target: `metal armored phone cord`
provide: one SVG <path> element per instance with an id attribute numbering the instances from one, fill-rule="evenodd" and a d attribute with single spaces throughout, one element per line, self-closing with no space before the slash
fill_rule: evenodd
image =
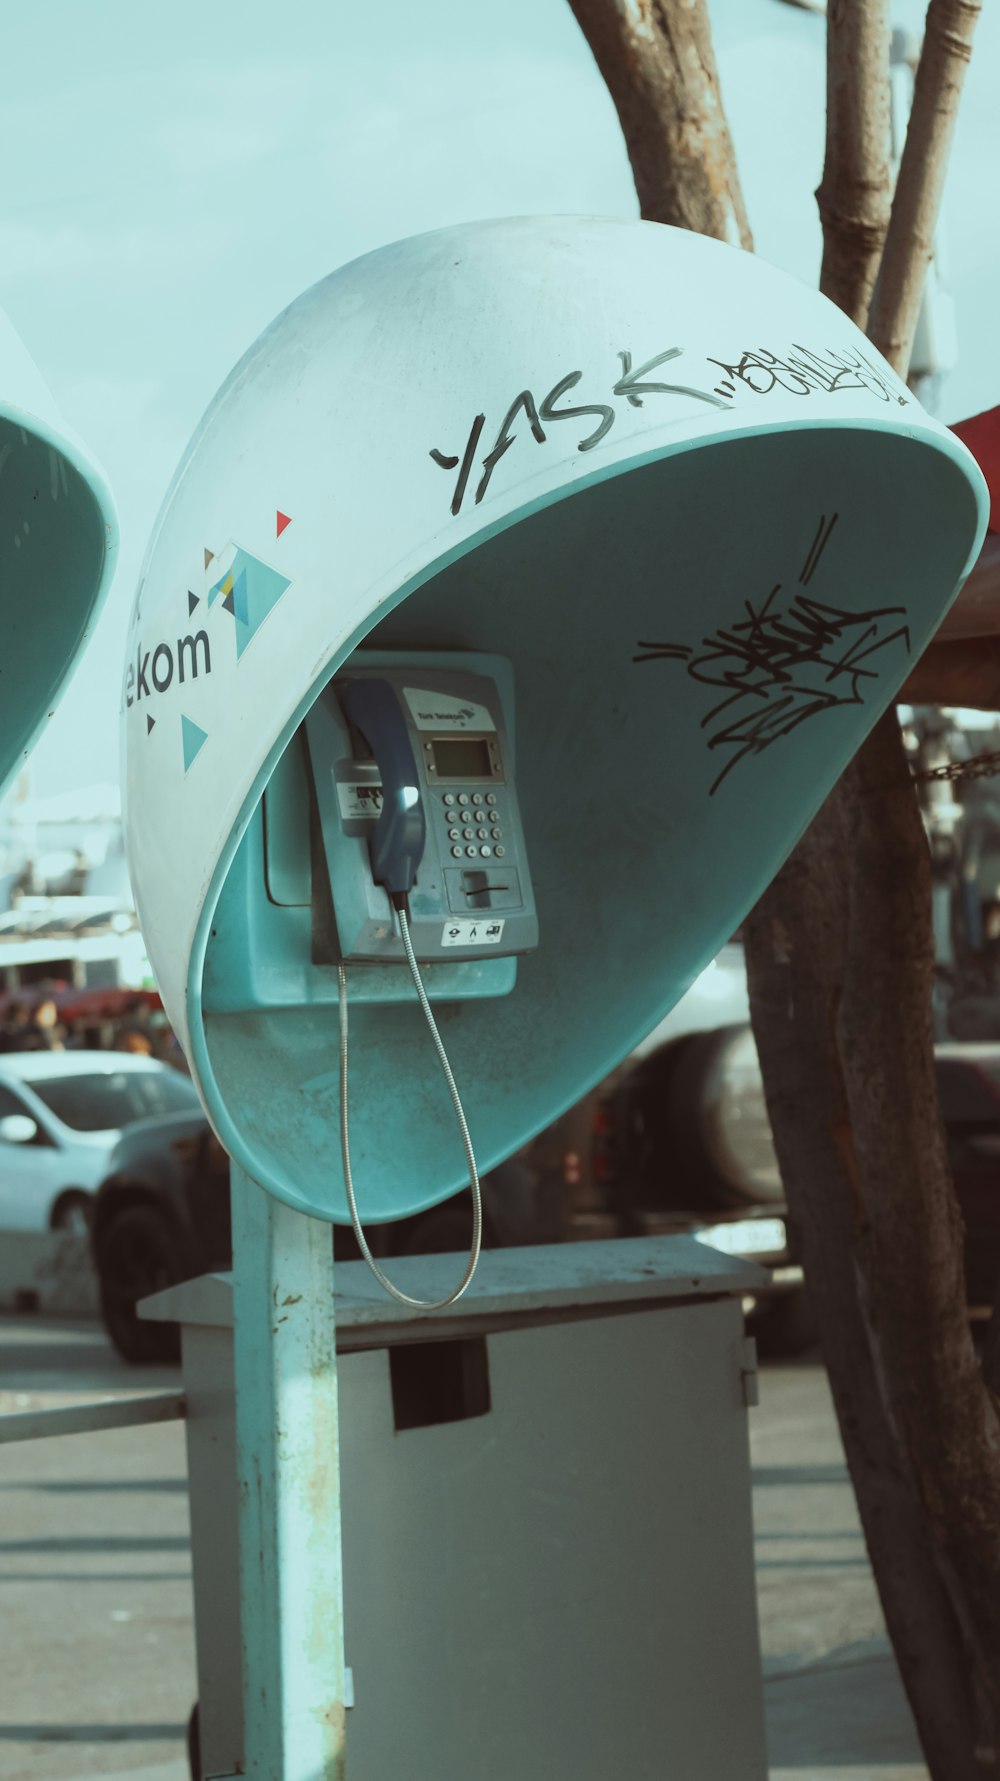
<path id="1" fill-rule="evenodd" d="M 463 1277 L 454 1291 L 441 1300 L 428 1301 L 410 1296 L 397 1288 L 381 1269 L 371 1252 L 359 1216 L 351 1167 L 348 1116 L 348 1004 L 346 971 L 343 963 L 338 966 L 340 1031 L 340 1099 L 342 1163 L 353 1230 L 363 1256 L 374 1276 L 389 1294 L 405 1305 L 425 1310 L 442 1310 L 454 1303 L 463 1295 L 474 1277 L 480 1254 L 482 1234 L 482 1203 L 479 1176 L 467 1122 L 454 1076 L 429 1003 L 413 949 L 404 899 L 393 896 L 405 953 L 421 1007 L 430 1030 L 456 1115 L 469 1169 L 473 1203 L 473 1231 L 470 1252 Z"/>

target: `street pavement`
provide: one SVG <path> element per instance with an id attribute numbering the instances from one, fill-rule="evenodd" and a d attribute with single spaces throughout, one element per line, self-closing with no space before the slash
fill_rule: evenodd
<path id="1" fill-rule="evenodd" d="M 761 1402 L 750 1417 L 758 1600 L 772 1781 L 926 1781 L 927 1774 L 885 1630 L 823 1369 L 813 1360 L 803 1364 L 765 1366 L 761 1375 Z"/>
<path id="2" fill-rule="evenodd" d="M 0 1446 L 0 1778 L 10 1781 L 54 1781 L 142 1772 L 145 1781 L 187 1781 L 187 1766 L 177 1766 L 195 1688 L 184 1439 L 181 1424 L 173 1423 Z M 27 1317 L 0 1319 L 0 1415 L 176 1384 L 175 1369 L 131 1369 L 116 1359 L 97 1324 Z"/>
<path id="3" fill-rule="evenodd" d="M 79 1781 L 100 1775 L 124 1781 L 189 1781 L 183 1746 L 187 1717 L 196 1694 L 183 1431 L 179 1423 L 0 1446 L 0 1778 L 4 1781 Z M 822 1369 L 810 1361 L 763 1368 L 760 1405 L 750 1414 L 760 1615 L 772 1781 L 927 1781 L 881 1618 Z M 175 1385 L 174 1370 L 129 1370 L 111 1353 L 97 1324 L 35 1317 L 0 1319 L 0 1413 Z"/>

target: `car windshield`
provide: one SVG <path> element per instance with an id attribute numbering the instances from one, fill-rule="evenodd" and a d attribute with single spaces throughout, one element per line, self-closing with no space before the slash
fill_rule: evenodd
<path id="1" fill-rule="evenodd" d="M 90 1132 L 123 1128 L 140 1119 L 199 1107 L 197 1095 L 189 1079 L 168 1067 L 161 1070 L 107 1071 L 38 1080 L 30 1082 L 31 1089 L 59 1120 L 75 1130 Z"/>

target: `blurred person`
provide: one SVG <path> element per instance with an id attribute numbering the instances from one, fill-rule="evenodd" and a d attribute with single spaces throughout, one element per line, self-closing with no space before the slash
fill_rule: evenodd
<path id="1" fill-rule="evenodd" d="M 87 856 L 82 849 L 78 848 L 74 850 L 74 861 L 70 876 L 69 890 L 70 894 L 82 895 L 86 893 L 88 879 L 90 868 Z"/>
<path id="2" fill-rule="evenodd" d="M 29 1009 L 25 1003 L 19 1000 L 13 1002 L 8 1010 L 0 1032 L 0 1052 L 13 1052 L 30 1048 L 31 1028 Z"/>
<path id="3" fill-rule="evenodd" d="M 52 995 L 42 995 L 32 1009 L 27 1041 L 21 1049 L 61 1051 L 65 1049 L 65 1030 L 60 1023 L 57 1005 Z"/>
<path id="4" fill-rule="evenodd" d="M 26 897 L 34 897 L 44 894 L 45 885 L 39 874 L 36 862 L 30 859 L 20 871 L 11 889 L 10 898 L 12 907 L 16 908 L 21 900 Z"/>

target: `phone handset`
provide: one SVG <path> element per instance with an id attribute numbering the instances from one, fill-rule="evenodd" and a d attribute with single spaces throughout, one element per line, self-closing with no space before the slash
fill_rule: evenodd
<path id="1" fill-rule="evenodd" d="M 363 1229 L 356 1201 L 350 1155 L 348 1112 L 348 1005 L 346 965 L 338 965 L 340 1037 L 340 1099 L 342 1164 L 353 1230 L 365 1261 L 385 1290 L 402 1303 L 426 1310 L 441 1310 L 453 1303 L 467 1290 L 478 1265 L 482 1235 L 482 1204 L 478 1170 L 462 1102 L 420 974 L 410 934 L 407 902 L 426 846 L 426 820 L 416 764 L 398 694 L 387 680 L 366 677 L 347 682 L 338 689 L 343 712 L 371 747 L 382 782 L 382 809 L 369 841 L 372 878 L 386 890 L 397 917 L 403 947 L 420 1004 L 431 1033 L 454 1108 L 469 1168 L 473 1202 L 473 1233 L 466 1268 L 458 1287 L 441 1301 L 426 1301 L 403 1293 L 387 1277 L 374 1258 Z"/>
<path id="2" fill-rule="evenodd" d="M 373 879 L 385 888 L 393 902 L 410 893 L 426 844 L 426 819 L 417 769 L 404 715 L 396 691 L 386 679 L 364 678 L 349 682 L 339 690 L 342 709 L 372 749 L 382 782 L 382 809 L 368 843 Z"/>

